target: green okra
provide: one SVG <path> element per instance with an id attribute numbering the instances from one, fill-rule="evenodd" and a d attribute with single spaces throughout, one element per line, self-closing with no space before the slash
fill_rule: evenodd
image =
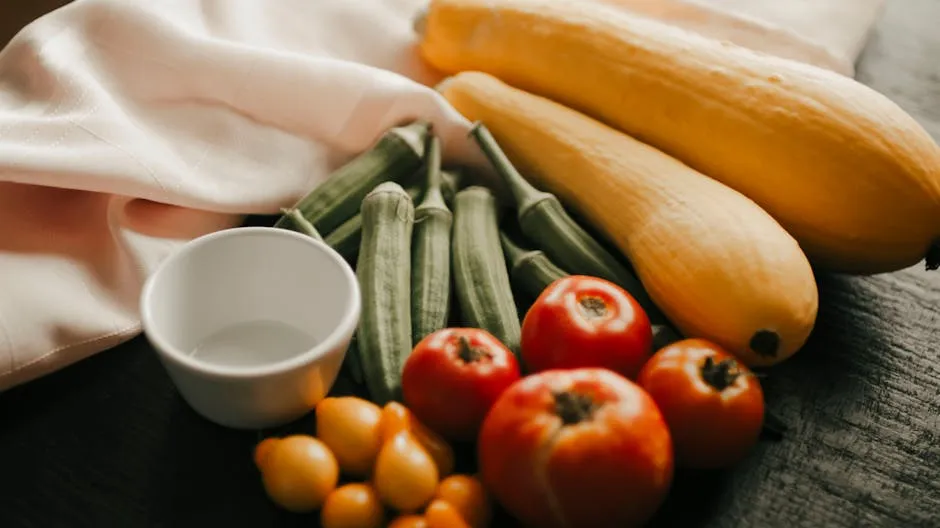
<path id="1" fill-rule="evenodd" d="M 572 218 L 555 195 L 535 188 L 516 169 L 485 125 L 477 121 L 471 130 L 471 134 L 500 177 L 504 180 L 515 203 L 517 218 L 522 233 L 539 247 L 551 260 L 568 273 L 593 276 L 608 280 L 622 287 L 637 301 L 647 314 L 652 324 L 659 343 L 679 338 L 669 321 L 649 296 L 640 280 Z"/>
<path id="2" fill-rule="evenodd" d="M 570 275 L 552 262 L 543 251 L 521 246 L 505 229 L 500 232 L 501 243 L 509 268 L 511 282 L 520 290 L 534 300 L 552 283 L 561 278 Z"/>
<path id="3" fill-rule="evenodd" d="M 417 121 L 410 124 L 391 128 L 370 148 L 356 156 L 333 172 L 327 179 L 313 189 L 290 209 L 298 210 L 319 233 L 329 233 L 357 214 L 364 196 L 382 182 L 388 181 L 403 182 L 418 169 L 424 160 L 426 142 L 431 129 L 430 124 L 424 121 Z M 274 226 L 283 227 L 292 220 L 283 214 Z"/>
<path id="4" fill-rule="evenodd" d="M 414 207 L 412 199 L 399 184 L 385 181 L 369 192 L 362 202 L 362 234 L 356 270 L 362 297 L 362 308 L 356 338 L 359 359 L 367 388 L 373 401 L 380 405 L 401 398 L 401 375 L 403 366 L 412 349 L 411 329 L 411 245 L 414 223 Z"/>
<path id="5" fill-rule="evenodd" d="M 325 242 L 343 256 L 346 260 L 351 261 L 357 257 L 361 238 L 362 219 L 361 214 L 357 214 L 346 221 L 325 237 Z M 446 203 L 452 203 L 453 197 L 459 185 L 459 174 L 447 171 L 441 171 L 441 192 Z M 412 199 L 416 202 L 422 193 L 422 186 L 419 182 L 404 188 Z"/>
<path id="6" fill-rule="evenodd" d="M 447 326 L 451 293 L 450 258 L 453 215 L 446 203 L 441 189 L 442 179 L 440 164 L 440 144 L 438 139 L 432 135 L 428 149 L 426 184 L 424 196 L 415 210 L 415 222 L 412 249 L 412 337 L 414 345 L 428 335 Z"/>
<path id="7" fill-rule="evenodd" d="M 457 192 L 454 201 L 454 224 L 452 236 L 452 268 L 454 276 L 455 292 L 463 319 L 467 325 L 488 331 L 518 356 L 520 352 L 520 323 L 512 291 L 507 268 L 500 241 L 497 203 L 493 192 L 483 186 L 470 186 Z"/>

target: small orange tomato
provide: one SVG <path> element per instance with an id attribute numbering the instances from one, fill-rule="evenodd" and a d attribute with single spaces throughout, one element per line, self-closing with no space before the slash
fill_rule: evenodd
<path id="1" fill-rule="evenodd" d="M 279 438 L 271 437 L 263 440 L 257 444 L 253 452 L 253 457 L 255 464 L 260 470 L 269 453 L 270 453 L 273 448 L 280 440 Z"/>
<path id="2" fill-rule="evenodd" d="M 420 515 L 404 515 L 396 518 L 389 524 L 387 528 L 430 528 L 424 516 Z"/>
<path id="3" fill-rule="evenodd" d="M 392 401 L 386 404 L 382 409 L 382 413 L 380 425 L 380 433 L 383 442 L 386 442 L 402 431 L 410 431 L 413 417 L 409 409 L 400 403 Z"/>
<path id="4" fill-rule="evenodd" d="M 315 408 L 317 436 L 333 451 L 343 472 L 351 476 L 366 477 L 371 473 L 377 455 L 382 444 L 382 440 L 379 427 L 382 414 L 381 408 L 376 404 L 361 398 L 345 396 L 324 398 Z"/>
<path id="5" fill-rule="evenodd" d="M 677 464 L 690 468 L 713 469 L 728 467 L 742 460 L 759 439 L 764 417 L 764 399 L 760 383 L 748 368 L 716 344 L 700 339 L 686 339 L 669 345 L 656 352 L 643 368 L 637 380 L 656 402 L 669 426 L 673 439 Z"/>
<path id="6" fill-rule="evenodd" d="M 484 528 L 489 525 L 492 514 L 492 510 L 489 498 L 481 481 L 471 475 L 451 475 L 440 482 L 435 496 L 435 500 L 442 500 L 455 508 L 463 519 L 473 528 Z"/>
<path id="7" fill-rule="evenodd" d="M 425 517 L 429 528 L 471 528 L 471 527 L 452 504 L 440 499 L 435 499 L 427 508 L 425 512 Z"/>
<path id="8" fill-rule="evenodd" d="M 335 457 L 325 444 L 312 436 L 304 435 L 292 435 L 278 440 L 262 451 L 264 455 L 261 466 L 262 480 L 266 492 L 273 502 L 285 509 L 297 513 L 310 512 L 320 507 L 328 494 L 335 489 L 338 481 L 339 468 Z"/>
<path id="9" fill-rule="evenodd" d="M 438 468 L 439 476 L 443 477 L 449 475 L 454 471 L 455 457 L 452 446 L 439 435 L 420 422 L 408 408 L 397 402 L 389 402 L 382 410 L 380 433 L 384 443 L 402 431 L 409 431 L 431 456 L 434 460 Z"/>
<path id="10" fill-rule="evenodd" d="M 385 525 L 384 508 L 374 489 L 367 484 L 359 483 L 350 483 L 336 489 L 327 496 L 321 511 L 321 527 L 326 528 L 381 528 Z"/>
<path id="11" fill-rule="evenodd" d="M 401 404 L 395 401 L 386 403 L 382 410 L 382 418 L 379 424 L 379 433 L 382 437 L 382 442 L 387 442 L 400 432 L 411 429 L 411 412 L 408 408 Z"/>
<path id="12" fill-rule="evenodd" d="M 434 497 L 439 481 L 438 470 L 433 460 L 417 440 L 409 432 L 405 431 L 398 434 L 384 444 L 378 456 L 373 476 L 374 485 L 380 497 L 385 504 L 401 512 L 413 512 L 423 507 Z"/>

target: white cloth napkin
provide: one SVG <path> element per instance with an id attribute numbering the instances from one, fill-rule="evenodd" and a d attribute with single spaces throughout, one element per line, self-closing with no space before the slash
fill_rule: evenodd
<path id="1" fill-rule="evenodd" d="M 366 148 L 391 125 L 418 116 L 431 120 L 444 141 L 446 157 L 457 162 L 474 156 L 464 139 L 469 124 L 430 88 L 440 79 L 415 54 L 411 19 L 424 0 L 79 0 L 28 25 L 0 52 L 0 391 L 31 380 L 136 336 L 140 332 L 137 305 L 141 284 L 161 259 L 195 236 L 238 224 L 244 214 L 273 213 L 295 201 L 343 161 Z M 852 66 L 882 0 L 596 0 L 612 3 L 715 37 L 851 74 Z"/>

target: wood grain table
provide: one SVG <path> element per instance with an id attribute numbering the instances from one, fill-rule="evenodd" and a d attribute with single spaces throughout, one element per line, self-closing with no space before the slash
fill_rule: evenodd
<path id="1" fill-rule="evenodd" d="M 764 381 L 769 407 L 789 428 L 781 440 L 766 439 L 740 467 L 721 473 L 679 473 L 671 498 L 654 524 L 659 526 L 760 527 L 940 527 L 940 272 L 928 273 L 921 267 L 867 279 L 820 274 L 821 308 L 817 328 L 807 347 Z M 0 527 L 94 527 L 315 526 L 315 518 L 285 514 L 272 507 L 264 495 L 249 456 L 257 434 L 234 432 L 215 426 L 196 416 L 180 399 L 147 343 L 141 338 L 0 396 Z M 890 0 L 859 65 L 858 78 L 894 99 L 939 139 L 940 133 L 940 0 Z M 0 4 L 0 43 L 25 22 L 62 2 L 6 0 Z"/>

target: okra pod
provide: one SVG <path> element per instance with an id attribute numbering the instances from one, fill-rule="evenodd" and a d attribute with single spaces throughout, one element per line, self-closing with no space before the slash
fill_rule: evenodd
<path id="1" fill-rule="evenodd" d="M 500 234 L 502 247 L 510 270 L 510 280 L 517 288 L 534 300 L 553 282 L 569 275 L 550 260 L 542 250 L 525 248 L 520 245 L 503 229 Z"/>
<path id="2" fill-rule="evenodd" d="M 516 205 L 518 222 L 524 235 L 538 245 L 552 261 L 568 273 L 594 276 L 608 280 L 626 289 L 658 324 L 666 320 L 657 306 L 651 300 L 640 281 L 608 251 L 571 218 L 555 195 L 535 188 L 519 173 L 483 123 L 476 123 L 472 129 L 471 134 L 500 177 L 504 180 Z"/>
<path id="3" fill-rule="evenodd" d="M 480 186 L 471 186 L 457 192 L 454 201 L 454 226 L 452 236 L 452 269 L 454 274 L 455 292 L 459 302 L 461 314 L 466 324 L 488 331 L 518 356 L 520 341 L 520 324 L 499 236 L 497 202 L 491 190 Z"/>
<path id="4" fill-rule="evenodd" d="M 346 221 L 325 237 L 325 242 L 343 256 L 346 260 L 351 262 L 357 257 L 361 238 L 362 219 L 361 214 L 357 214 Z M 459 184 L 459 174 L 447 171 L 441 171 L 441 190 L 445 203 L 451 204 Z M 414 202 L 422 195 L 422 185 L 418 183 L 404 188 Z"/>
<path id="5" fill-rule="evenodd" d="M 452 213 L 446 204 L 441 190 L 440 145 L 438 138 L 432 136 L 428 147 L 426 184 L 423 198 L 415 210 L 415 222 L 412 249 L 412 339 L 414 345 L 428 335 L 447 326 L 451 288 L 450 265 Z"/>
<path id="6" fill-rule="evenodd" d="M 337 169 L 324 181 L 315 187 L 294 206 L 319 233 L 330 233 L 346 221 L 356 215 L 364 196 L 382 182 L 388 181 L 401 182 L 417 171 L 424 159 L 426 142 L 431 128 L 428 122 L 417 121 L 410 124 L 391 128 L 369 149 L 355 157 Z M 291 220 L 283 215 L 275 225 L 281 228 Z"/>
<path id="7" fill-rule="evenodd" d="M 362 217 L 360 212 L 342 224 L 326 236 L 324 241 L 348 261 L 353 261 L 358 255 L 361 241 L 362 229 Z M 416 200 L 421 193 L 421 187 L 418 185 L 413 185 L 404 189 L 412 200 Z"/>
<path id="8" fill-rule="evenodd" d="M 401 398 L 401 369 L 412 349 L 411 328 L 411 246 L 414 218 L 414 204 L 400 184 L 384 181 L 368 194 L 362 202 L 362 235 L 356 271 L 363 300 L 357 336 L 357 347 L 366 385 L 373 400 L 380 405 Z"/>

